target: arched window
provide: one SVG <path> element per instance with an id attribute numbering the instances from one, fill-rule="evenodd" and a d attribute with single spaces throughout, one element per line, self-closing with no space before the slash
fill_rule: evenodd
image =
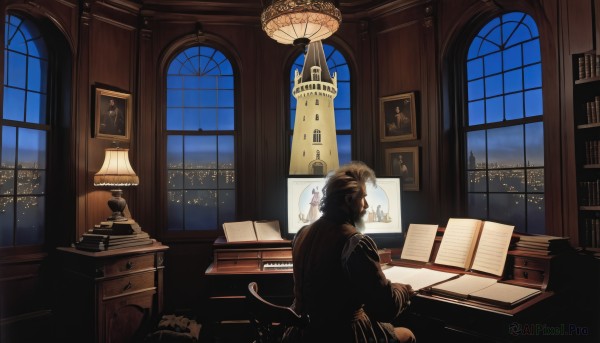
<path id="1" fill-rule="evenodd" d="M 316 114 L 315 117 L 315 121 L 319 121 L 319 114 Z"/>
<path id="2" fill-rule="evenodd" d="M 544 139 L 542 93 L 542 70 L 539 35 L 536 23 L 528 14 L 512 12 L 494 18 L 487 23 L 471 41 L 465 63 L 467 94 L 466 102 L 467 110 L 464 126 L 467 196 L 467 210 L 470 217 L 493 220 L 513 225 L 520 231 L 543 233 L 545 225 L 544 180 Z"/>
<path id="3" fill-rule="evenodd" d="M 168 231 L 215 230 L 224 222 L 234 220 L 236 211 L 235 202 L 236 181 L 235 164 L 235 149 L 234 74 L 231 63 L 223 53 L 214 48 L 202 45 L 187 48 L 171 60 L 166 78 L 167 90 L 166 129 L 167 203 Z"/>
<path id="4" fill-rule="evenodd" d="M 346 59 L 339 50 L 328 44 L 323 43 L 323 47 L 329 70 L 331 74 L 337 73 L 338 85 L 338 92 L 335 100 L 335 119 L 339 161 L 340 165 L 350 162 L 352 157 L 351 136 L 352 136 L 351 113 L 351 95 L 350 88 L 351 84 L 350 71 Z M 294 85 L 294 70 L 301 71 L 304 63 L 304 54 L 299 53 L 290 69 L 290 120 L 289 143 L 291 147 L 297 102 L 291 93 Z M 328 105 L 331 106 L 331 100 Z"/>
<path id="5" fill-rule="evenodd" d="M 48 138 L 50 132 L 48 106 L 48 97 L 49 63 L 46 43 L 41 33 L 32 21 L 13 14 L 8 14 L 5 18 L 4 65 L 4 91 L 2 111 L 0 115 L 1 130 L 0 135 L 0 248 L 43 244 L 45 239 L 45 228 Z"/>
<path id="6" fill-rule="evenodd" d="M 320 143 L 321 141 L 321 131 L 317 129 L 316 128 L 313 132 L 313 143 Z"/>

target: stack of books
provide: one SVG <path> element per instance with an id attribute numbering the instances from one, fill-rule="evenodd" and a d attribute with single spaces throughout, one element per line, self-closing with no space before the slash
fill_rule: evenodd
<path id="1" fill-rule="evenodd" d="M 562 237 L 543 235 L 533 235 L 531 236 L 520 236 L 520 238 L 514 245 L 512 250 L 541 255 L 552 255 L 572 250 L 571 246 L 570 246 L 568 237 Z"/>
<path id="2" fill-rule="evenodd" d="M 116 234 L 103 234 L 93 233 L 93 229 L 89 231 L 91 232 L 83 234 L 81 238 L 78 242 L 74 243 L 74 247 L 81 250 L 92 251 L 96 252 L 100 251 L 124 248 L 147 245 L 153 244 L 154 240 L 150 238 L 148 233 L 142 231 L 138 233 L 118 235 Z"/>

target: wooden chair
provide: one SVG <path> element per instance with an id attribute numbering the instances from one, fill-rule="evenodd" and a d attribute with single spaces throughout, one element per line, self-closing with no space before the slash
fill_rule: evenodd
<path id="1" fill-rule="evenodd" d="M 292 308 L 274 304 L 263 299 L 258 293 L 258 286 L 256 282 L 251 282 L 248 286 L 248 291 L 246 295 L 246 304 L 250 317 L 250 321 L 255 333 L 255 339 L 254 343 L 271 343 L 280 342 L 286 327 L 291 326 L 305 327 L 309 321 L 309 317 L 298 315 Z"/>

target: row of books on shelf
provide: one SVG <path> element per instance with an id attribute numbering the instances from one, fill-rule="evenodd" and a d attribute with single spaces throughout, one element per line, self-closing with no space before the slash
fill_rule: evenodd
<path id="1" fill-rule="evenodd" d="M 582 56 L 578 57 L 578 76 L 579 80 L 600 76 L 600 55 L 599 55 L 589 53 Z"/>
<path id="2" fill-rule="evenodd" d="M 583 181 L 579 182 L 579 187 L 581 196 L 580 197 L 580 206 L 600 206 L 600 179 L 595 181 Z"/>
<path id="3" fill-rule="evenodd" d="M 586 237 L 585 238 L 588 247 L 596 248 L 600 248 L 600 218 L 586 218 L 584 226 L 585 232 Z"/>
<path id="4" fill-rule="evenodd" d="M 519 241 L 513 234 L 514 226 L 468 218 L 451 218 L 444 230 L 439 247 L 433 263 L 429 262 L 438 229 L 437 225 L 419 224 L 410 224 L 399 261 L 411 261 L 409 266 L 397 265 L 386 267 L 383 271 L 387 278 L 393 282 L 407 284 L 420 293 L 438 295 L 481 303 L 492 306 L 510 309 L 541 293 L 541 289 L 517 285 L 502 279 L 509 248 L 514 243 Z M 521 246 L 528 249 L 524 243 L 528 243 L 535 252 L 545 250 L 550 254 L 570 249 L 568 237 L 538 236 L 521 237 Z M 456 272 L 430 267 L 445 266 L 458 268 Z M 415 262 L 422 262 L 425 267 L 421 268 L 410 266 Z"/>
<path id="5" fill-rule="evenodd" d="M 599 139 L 594 141 L 586 141 L 585 144 L 585 164 L 600 164 L 600 143 Z"/>
<path id="6" fill-rule="evenodd" d="M 598 96 L 595 96 L 593 101 L 590 101 L 585 103 L 586 107 L 586 114 L 587 124 L 591 124 L 598 123 L 600 122 L 600 95 L 596 95 Z"/>

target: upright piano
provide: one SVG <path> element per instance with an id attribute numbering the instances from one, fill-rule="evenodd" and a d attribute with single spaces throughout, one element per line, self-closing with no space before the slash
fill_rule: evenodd
<path id="1" fill-rule="evenodd" d="M 211 309 L 210 317 L 215 321 L 240 320 L 248 318 L 244 303 L 246 290 L 250 282 L 257 282 L 260 294 L 267 300 L 280 305 L 289 306 L 293 300 L 292 254 L 291 240 L 237 242 L 227 242 L 224 237 L 220 237 L 213 243 L 213 261 L 208 267 L 205 274 L 208 285 L 208 305 Z"/>

